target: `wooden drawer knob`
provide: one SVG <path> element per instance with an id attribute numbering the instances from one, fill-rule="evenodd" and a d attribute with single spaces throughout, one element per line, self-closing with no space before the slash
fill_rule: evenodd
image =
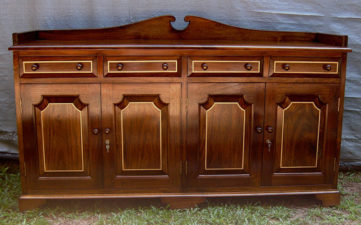
<path id="1" fill-rule="evenodd" d="M 246 70 L 252 70 L 253 67 L 252 66 L 250 63 L 246 63 L 244 66 Z"/>
<path id="2" fill-rule="evenodd" d="M 94 135 L 100 134 L 99 133 L 99 129 L 98 128 L 94 128 L 92 131 Z"/>
<path id="3" fill-rule="evenodd" d="M 167 70 L 168 68 L 168 64 L 167 63 L 163 63 L 162 66 L 162 67 L 163 70 Z"/>
<path id="4" fill-rule="evenodd" d="M 330 64 L 325 64 L 324 66 L 323 64 L 323 69 L 327 71 L 330 71 L 332 67 L 331 66 Z"/>
<path id="5" fill-rule="evenodd" d="M 263 132 L 263 128 L 261 126 L 257 126 L 256 129 L 257 133 L 261 134 Z"/>
<path id="6" fill-rule="evenodd" d="M 274 130 L 272 126 L 267 126 L 266 129 L 268 133 L 273 133 Z"/>
<path id="7" fill-rule="evenodd" d="M 31 70 L 34 71 L 38 70 L 39 68 L 39 64 L 34 64 L 31 66 Z"/>
<path id="8" fill-rule="evenodd" d="M 84 66 L 83 65 L 82 63 L 78 63 L 76 66 L 77 71 L 78 70 L 82 70 Z"/>
<path id="9" fill-rule="evenodd" d="M 203 70 L 207 70 L 208 69 L 208 65 L 206 63 L 202 63 L 201 66 L 201 67 Z"/>
<path id="10" fill-rule="evenodd" d="M 282 68 L 287 71 L 290 70 L 290 65 L 288 64 L 284 64 L 283 63 Z"/>
<path id="11" fill-rule="evenodd" d="M 121 71 L 124 67 L 125 66 L 121 63 L 118 63 L 116 67 L 118 71 Z"/>

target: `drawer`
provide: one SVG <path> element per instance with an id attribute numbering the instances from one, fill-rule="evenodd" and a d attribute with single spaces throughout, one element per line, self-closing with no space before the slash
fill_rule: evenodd
<path id="1" fill-rule="evenodd" d="M 339 63 L 340 63 L 337 59 L 329 60 L 312 60 L 302 59 L 298 60 L 276 59 L 272 59 L 270 67 L 270 76 L 285 76 L 289 77 L 296 76 L 301 77 L 299 76 L 314 77 L 338 77 L 339 71 Z"/>
<path id="2" fill-rule="evenodd" d="M 106 77 L 120 77 L 143 76 L 153 76 L 166 77 L 179 76 L 179 58 L 169 57 L 146 58 L 122 57 L 106 57 L 104 63 L 104 73 Z"/>
<path id="3" fill-rule="evenodd" d="M 95 77 L 97 73 L 96 72 L 96 57 L 33 57 L 24 57 L 20 59 L 20 76 L 23 77 L 71 77 Z"/>
<path id="4" fill-rule="evenodd" d="M 189 61 L 189 66 L 190 70 L 189 72 L 189 76 L 260 76 L 261 72 L 261 66 L 262 62 L 261 59 L 245 58 L 230 58 L 224 57 L 220 58 L 216 58 L 191 58 Z"/>

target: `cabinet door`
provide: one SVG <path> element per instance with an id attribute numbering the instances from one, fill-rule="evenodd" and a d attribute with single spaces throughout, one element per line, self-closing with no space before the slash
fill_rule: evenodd
<path id="1" fill-rule="evenodd" d="M 99 85 L 41 84 L 23 84 L 21 88 L 22 120 L 25 167 L 25 175 L 28 189 L 33 193 L 37 189 L 45 189 L 49 192 L 57 192 L 75 191 L 78 189 L 89 189 L 97 187 L 101 184 L 101 169 L 99 165 L 101 159 L 100 142 L 100 135 L 96 135 L 92 133 L 92 129 L 100 127 L 100 90 Z"/>
<path id="2" fill-rule="evenodd" d="M 265 141 L 263 159 L 263 183 L 266 185 L 293 185 L 326 184 L 332 183 L 332 177 L 335 172 L 334 170 L 337 148 L 338 101 L 339 93 L 339 85 L 335 84 L 267 84 L 266 91 L 266 113 L 265 126 L 275 129 L 266 129 L 265 134 Z"/>
<path id="3" fill-rule="evenodd" d="M 179 189 L 180 164 L 179 146 L 180 140 L 180 95 L 181 85 L 177 83 L 169 84 L 154 83 L 154 84 L 135 83 L 133 84 L 102 84 L 102 102 L 103 130 L 105 166 L 105 185 L 113 191 L 124 192 L 171 192 Z"/>
<path id="4" fill-rule="evenodd" d="M 261 157 L 261 153 L 263 137 L 262 131 L 264 114 L 264 95 L 265 85 L 262 83 L 257 84 L 237 83 L 190 83 L 188 86 L 188 102 L 187 129 L 187 187 L 193 191 L 208 191 L 239 190 L 252 186 L 260 185 Z"/>

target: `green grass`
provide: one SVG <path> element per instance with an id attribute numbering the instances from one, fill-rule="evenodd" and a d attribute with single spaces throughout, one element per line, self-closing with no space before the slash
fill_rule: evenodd
<path id="1" fill-rule="evenodd" d="M 15 170 L 10 171 L 8 167 L 0 164 L 0 224 L 8 225 L 13 224 L 105 224 L 157 224 L 236 224 L 290 224 L 294 225 L 301 224 L 361 224 L 361 172 L 345 173 L 340 173 L 339 188 L 342 194 L 341 204 L 336 207 L 327 208 L 321 207 L 320 202 L 311 197 L 285 197 L 218 199 L 211 200 L 199 207 L 181 210 L 172 210 L 162 206 L 158 200 L 85 200 L 51 201 L 44 208 L 19 213 L 17 199 L 20 194 L 20 181 L 19 173 Z"/>

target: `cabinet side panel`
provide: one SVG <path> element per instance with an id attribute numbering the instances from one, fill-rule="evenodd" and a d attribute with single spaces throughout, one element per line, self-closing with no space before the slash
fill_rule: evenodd
<path id="1" fill-rule="evenodd" d="M 22 193 L 25 194 L 27 193 L 27 185 L 25 177 L 26 175 L 26 165 L 24 159 L 24 147 L 23 143 L 24 139 L 23 137 L 22 116 L 22 112 L 21 93 L 20 80 L 19 75 L 20 77 L 19 66 L 19 54 L 16 50 L 13 53 L 13 73 L 14 81 L 15 99 L 17 127 L 18 143 L 19 158 L 21 183 L 22 185 Z"/>

